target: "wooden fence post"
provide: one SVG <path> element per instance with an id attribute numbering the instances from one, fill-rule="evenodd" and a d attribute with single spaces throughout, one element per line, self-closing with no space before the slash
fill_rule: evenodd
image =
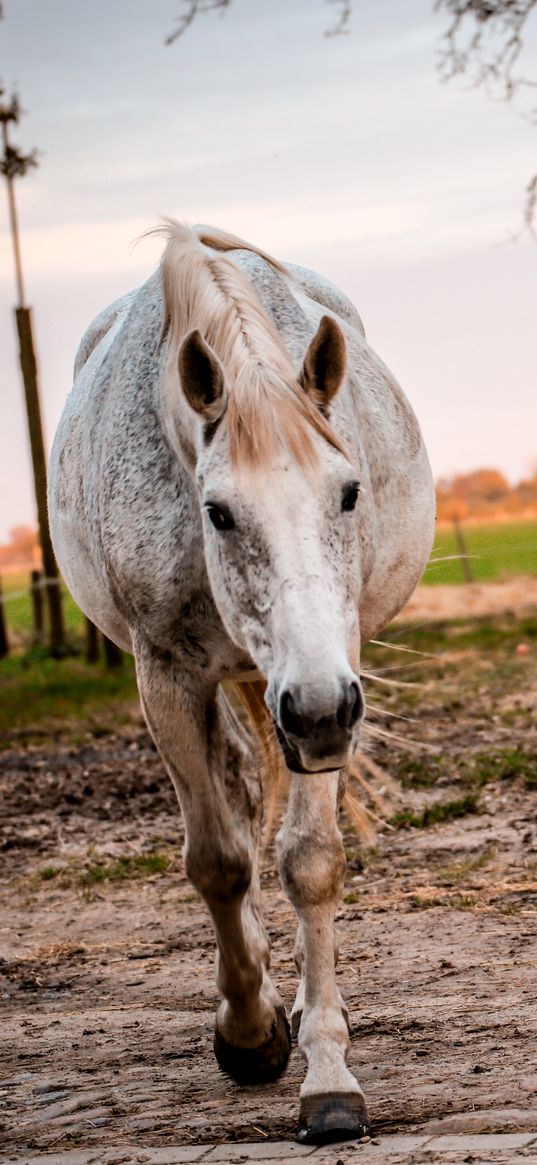
<path id="1" fill-rule="evenodd" d="M 5 657 L 9 652 L 9 647 L 7 635 L 5 617 L 3 597 L 1 579 L 0 580 L 0 659 Z"/>
<path id="2" fill-rule="evenodd" d="M 34 568 L 31 572 L 31 584 L 30 588 L 31 594 L 33 622 L 33 630 L 32 641 L 34 645 L 42 643 L 44 630 L 43 611 L 43 592 L 40 584 L 41 576 L 41 572 Z"/>
<path id="3" fill-rule="evenodd" d="M 459 518 L 454 516 L 453 521 L 455 538 L 458 550 L 460 556 L 464 579 L 465 583 L 473 583 L 473 577 L 466 542 L 463 533 Z"/>
<path id="4" fill-rule="evenodd" d="M 44 442 L 41 420 L 37 368 L 33 339 L 30 308 L 17 307 L 15 313 L 19 342 L 20 360 L 26 403 L 36 498 L 40 540 L 48 601 L 50 650 L 52 656 L 57 657 L 64 655 L 66 650 L 60 578 L 50 535 L 47 506 L 46 465 Z"/>
<path id="5" fill-rule="evenodd" d="M 111 640 L 103 634 L 103 639 L 106 667 L 109 668 L 117 668 L 122 666 L 123 662 L 122 650 Z"/>
<path id="6" fill-rule="evenodd" d="M 98 663 L 99 655 L 98 629 L 89 618 L 85 617 L 86 641 L 85 657 L 88 664 Z"/>

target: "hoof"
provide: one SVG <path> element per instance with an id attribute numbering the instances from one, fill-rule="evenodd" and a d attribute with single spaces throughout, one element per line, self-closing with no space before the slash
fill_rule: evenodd
<path id="1" fill-rule="evenodd" d="M 252 1085 L 271 1082 L 277 1079 L 286 1067 L 289 1057 L 291 1045 L 290 1030 L 284 1007 L 277 1009 L 271 1036 L 264 1044 L 251 1048 L 242 1048 L 231 1044 L 224 1039 L 216 1026 L 214 1037 L 214 1051 L 220 1068 L 241 1085 Z"/>
<path id="2" fill-rule="evenodd" d="M 308 1095 L 300 1100 L 300 1130 L 298 1136 L 299 1142 L 321 1144 L 333 1141 L 357 1138 L 369 1135 L 370 1127 L 366 1103 L 361 1092 L 333 1092 Z"/>

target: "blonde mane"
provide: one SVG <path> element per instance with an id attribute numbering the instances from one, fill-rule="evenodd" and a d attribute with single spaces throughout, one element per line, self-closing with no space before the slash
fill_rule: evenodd
<path id="1" fill-rule="evenodd" d="M 258 253 L 278 271 L 286 272 L 282 265 L 263 252 L 236 237 L 212 228 L 191 229 L 174 220 L 166 220 L 164 226 L 157 230 L 168 238 L 161 263 L 161 271 L 165 313 L 163 325 L 170 333 L 172 355 L 176 357 L 181 341 L 190 330 L 197 327 L 221 361 L 230 391 L 224 422 L 229 434 L 230 459 L 233 467 L 266 468 L 285 448 L 305 469 L 314 467 L 317 461 L 313 433 L 318 433 L 333 447 L 343 452 L 342 445 L 325 418 L 297 382 L 291 359 L 275 327 L 263 308 L 249 280 L 227 257 L 214 255 L 207 249 L 224 251 L 242 248 Z"/>

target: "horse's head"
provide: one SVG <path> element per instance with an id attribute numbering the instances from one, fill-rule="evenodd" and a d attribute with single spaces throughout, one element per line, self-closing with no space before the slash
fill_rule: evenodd
<path id="1" fill-rule="evenodd" d="M 342 767 L 354 745 L 364 706 L 359 677 L 359 633 L 356 602 L 360 591 L 360 555 L 355 508 L 359 505 L 359 483 L 353 467 L 327 421 L 329 406 L 347 373 L 344 335 L 332 317 L 324 316 L 308 348 L 300 374 L 290 388 L 247 366 L 248 384 L 228 384 L 221 362 L 197 330 L 186 335 L 179 350 L 179 369 L 183 393 L 195 415 L 196 473 L 203 516 L 206 561 L 215 602 L 231 639 L 247 651 L 267 681 L 266 699 L 288 764 L 293 771 L 317 772 Z"/>

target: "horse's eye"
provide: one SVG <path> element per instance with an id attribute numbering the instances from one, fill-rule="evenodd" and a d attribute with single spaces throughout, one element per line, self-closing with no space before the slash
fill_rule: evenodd
<path id="1" fill-rule="evenodd" d="M 355 509 L 358 497 L 360 484 L 357 480 L 348 485 L 343 489 L 341 505 L 342 511 L 347 512 L 352 511 Z"/>
<path id="2" fill-rule="evenodd" d="M 213 503 L 207 503 L 205 508 L 209 518 L 216 530 L 223 531 L 233 529 L 235 525 L 232 515 L 226 510 Z"/>

